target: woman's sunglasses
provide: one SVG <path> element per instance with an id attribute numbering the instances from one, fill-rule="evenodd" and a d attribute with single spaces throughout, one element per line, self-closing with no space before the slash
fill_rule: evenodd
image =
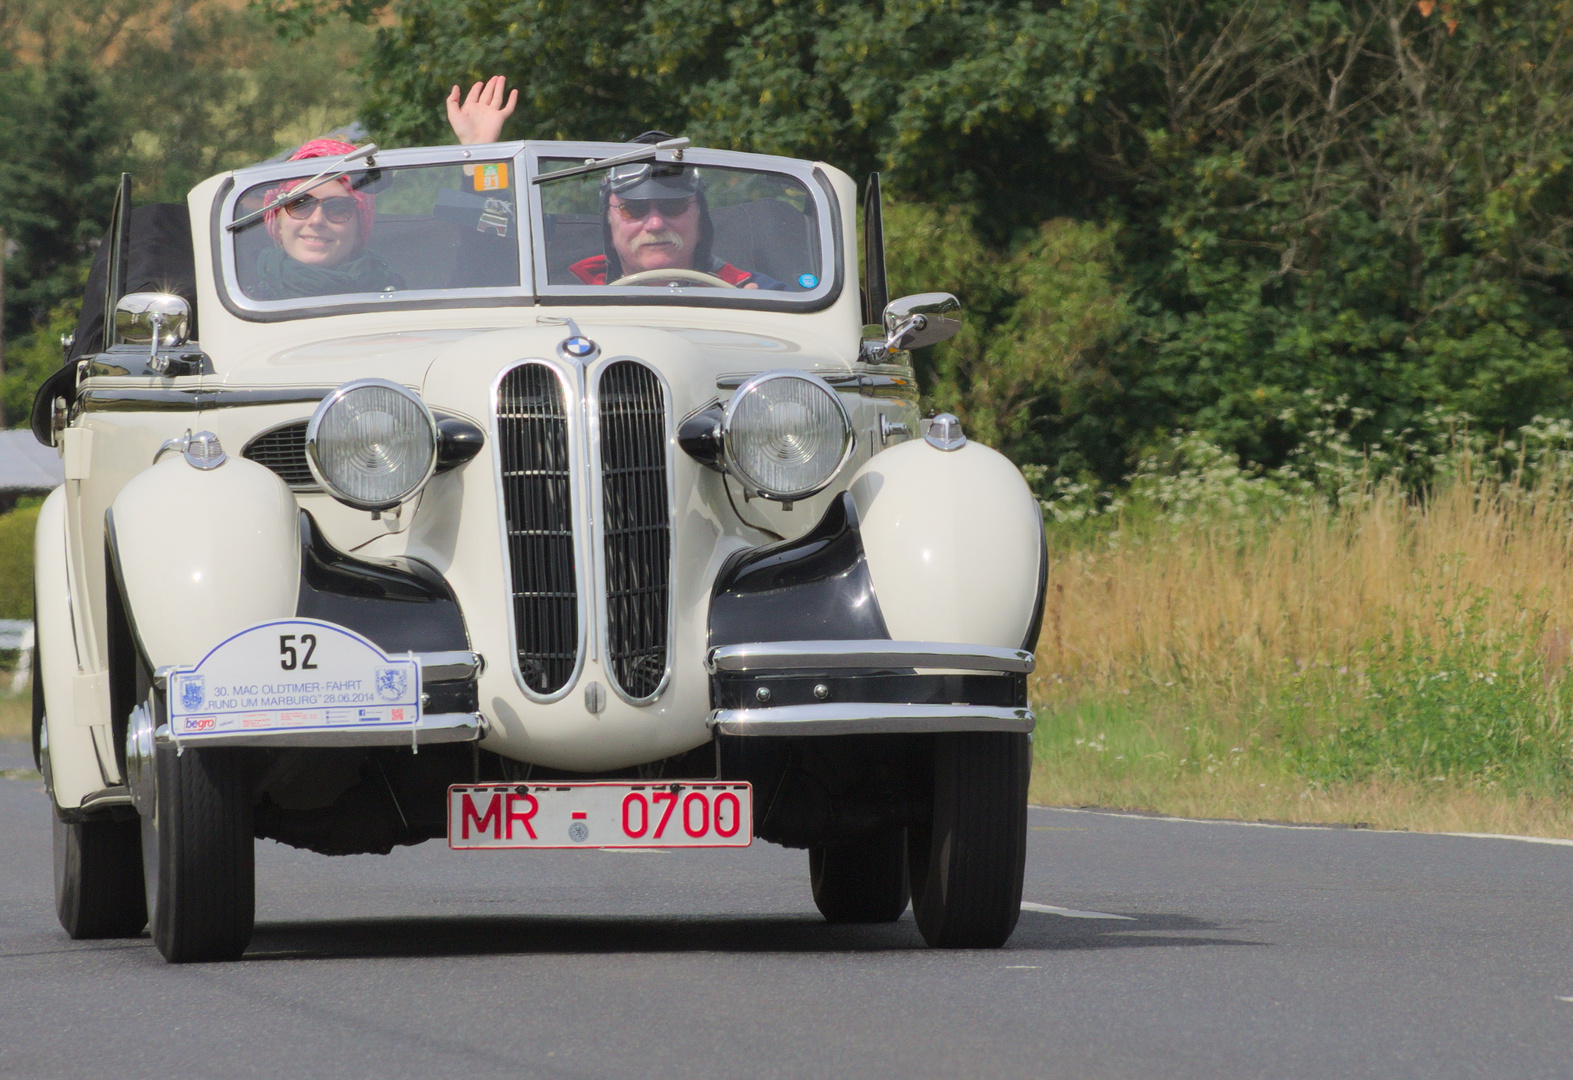
<path id="1" fill-rule="evenodd" d="M 320 204 L 324 219 L 333 224 L 346 224 L 358 214 L 358 204 L 354 198 L 347 196 L 340 196 L 321 199 L 311 196 L 305 196 L 289 203 L 283 208 L 292 218 L 303 221 L 311 218 Z"/>
<path id="2" fill-rule="evenodd" d="M 645 220 L 653 210 L 657 210 L 663 218 L 676 218 L 681 216 L 693 206 L 695 201 L 693 196 L 668 199 L 623 200 L 613 208 L 627 221 Z"/>

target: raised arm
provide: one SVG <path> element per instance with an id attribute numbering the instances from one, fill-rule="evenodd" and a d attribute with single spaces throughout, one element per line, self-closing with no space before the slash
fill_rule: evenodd
<path id="1" fill-rule="evenodd" d="M 459 85 L 453 86 L 446 100 L 447 115 L 451 126 L 461 144 L 489 143 L 499 140 L 504 121 L 512 114 L 516 106 L 518 90 L 506 91 L 506 77 L 497 74 L 484 83 L 476 82 L 461 100 Z"/>

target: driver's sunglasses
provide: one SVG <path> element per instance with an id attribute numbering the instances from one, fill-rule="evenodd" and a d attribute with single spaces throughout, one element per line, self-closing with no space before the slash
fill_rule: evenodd
<path id="1" fill-rule="evenodd" d="M 339 196 L 321 199 L 311 196 L 304 196 L 288 203 L 284 208 L 291 217 L 298 220 L 308 220 L 320 204 L 324 218 L 332 224 L 345 224 L 354 218 L 358 211 L 358 204 L 354 198 L 347 196 Z"/>
<path id="2" fill-rule="evenodd" d="M 649 216 L 653 209 L 658 211 L 663 218 L 677 218 L 686 213 L 696 202 L 693 196 L 680 198 L 664 199 L 624 200 L 613 207 L 625 221 L 636 221 L 643 220 Z"/>

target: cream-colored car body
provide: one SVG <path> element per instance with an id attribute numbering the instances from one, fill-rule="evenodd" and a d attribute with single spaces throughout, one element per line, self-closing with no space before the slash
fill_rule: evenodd
<path id="1" fill-rule="evenodd" d="M 873 367 L 859 362 L 863 333 L 855 244 L 841 243 L 843 285 L 835 302 L 818 311 L 556 304 L 390 310 L 253 322 L 228 311 L 215 286 L 214 204 L 229 179 L 220 175 L 190 192 L 202 347 L 213 373 L 167 378 L 94 374 L 80 382 L 78 410 L 61 438 L 68 480 L 46 505 L 39 525 L 40 636 L 56 800 L 64 808 L 122 782 L 112 741 L 107 688 L 105 513 L 111 506 L 134 626 L 155 665 L 190 664 L 234 628 L 293 612 L 299 575 L 298 508 L 310 511 L 333 546 L 361 556 L 415 556 L 441 572 L 456 593 L 475 650 L 487 660 L 478 686 L 488 749 L 513 760 L 582 771 L 631 766 L 681 753 L 708 741 L 707 612 L 715 576 L 730 553 L 806 533 L 849 484 L 863 516 L 870 571 L 893 637 L 1021 647 L 1040 565 L 1035 503 L 1012 465 L 979 445 L 945 453 L 918 439 L 918 401 L 911 369 L 900 362 Z M 667 385 L 673 565 L 670 679 L 654 702 L 633 705 L 611 691 L 598 713 L 587 706 L 588 686 L 617 687 L 604 666 L 593 514 L 579 524 L 580 590 L 588 598 L 583 667 L 567 691 L 545 702 L 525 690 L 512 655 L 492 411 L 498 378 L 524 359 L 545 362 L 582 395 L 609 363 L 634 357 L 658 372 Z M 388 379 L 417 390 L 430 408 L 470 419 L 489 433 L 478 457 L 432 479 L 413 502 L 380 516 L 349 508 L 322 492 L 295 492 L 238 453 L 259 432 L 310 416 L 323 391 L 365 376 Z M 789 368 L 834 377 L 854 422 L 857 449 L 827 491 L 792 505 L 746 497 L 737 483 L 699 464 L 675 446 L 675 425 L 687 415 L 728 397 L 739 376 Z M 232 460 L 206 474 L 189 467 L 175 451 L 152 463 L 162 444 L 188 430 L 215 432 Z M 841 237 L 856 237 L 856 187 L 845 173 L 820 163 L 839 204 Z M 582 376 L 557 353 L 571 321 L 601 349 Z M 571 407 L 570 438 L 576 465 L 594 452 L 591 412 Z M 140 395 L 173 390 L 190 397 L 184 409 L 140 407 Z M 882 418 L 911 434 L 882 434 Z"/>

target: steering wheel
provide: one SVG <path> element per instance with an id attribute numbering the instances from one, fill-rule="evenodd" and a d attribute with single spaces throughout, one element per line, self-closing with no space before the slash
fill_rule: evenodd
<path id="1" fill-rule="evenodd" d="M 679 281 L 710 287 L 738 288 L 739 287 L 715 275 L 694 270 L 681 268 L 666 268 L 646 270 L 629 274 L 607 284 L 611 286 L 638 285 Z"/>

